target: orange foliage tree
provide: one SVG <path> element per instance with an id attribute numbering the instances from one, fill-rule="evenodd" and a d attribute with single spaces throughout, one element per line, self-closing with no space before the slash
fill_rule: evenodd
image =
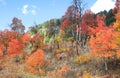
<path id="1" fill-rule="evenodd" d="M 115 42 L 119 47 L 120 49 L 120 12 L 119 9 L 116 15 L 115 14 L 116 21 L 113 26 L 117 33 L 115 35 Z M 117 54 L 116 52 L 115 61 L 119 56 L 120 58 L 120 50 L 119 48 Z M 116 60 L 115 63 L 113 64 L 116 64 Z"/>
<path id="2" fill-rule="evenodd" d="M 44 65 L 44 57 L 45 59 L 44 51 L 42 50 L 38 50 L 35 52 L 30 56 L 28 58 L 26 61 L 26 63 L 28 70 L 32 73 L 38 73 L 39 71 L 40 69 L 41 71 L 40 67 Z"/>
<path id="3" fill-rule="evenodd" d="M 101 30 L 102 30 L 106 29 L 105 20 L 106 16 L 103 14 L 98 14 L 96 17 L 96 22 L 94 23 L 97 23 L 93 25 L 97 25 L 93 27 L 89 27 L 89 32 L 90 30 L 89 34 L 91 35 L 95 35 L 94 36 Z"/>
<path id="4" fill-rule="evenodd" d="M 107 57 L 116 56 L 117 50 L 118 50 L 118 46 L 115 41 L 115 37 L 116 31 L 113 31 L 115 30 L 111 27 L 112 28 L 107 28 L 106 26 L 106 28 L 99 30 L 99 31 L 96 35 L 96 37 L 93 37 L 90 39 L 91 53 L 93 56 L 96 56 L 104 59 L 105 66 L 105 70 L 109 69 L 107 67 Z"/>

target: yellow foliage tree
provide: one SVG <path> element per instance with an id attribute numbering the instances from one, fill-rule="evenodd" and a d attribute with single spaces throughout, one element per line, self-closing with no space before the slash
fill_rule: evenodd
<path id="1" fill-rule="evenodd" d="M 115 35 L 114 36 L 115 40 L 113 41 L 119 46 L 120 46 L 120 10 L 119 10 L 116 15 L 115 18 L 116 18 L 116 22 L 114 24 L 114 26 L 113 26 L 116 31 L 117 31 Z M 118 49 L 116 53 L 115 60 L 119 57 L 120 59 L 120 49 Z M 116 62 L 115 63 L 116 65 Z M 120 47 L 119 47 L 119 48 L 120 48 Z"/>
<path id="2" fill-rule="evenodd" d="M 120 11 L 118 11 L 118 12 L 115 17 L 116 17 L 116 22 L 114 24 L 114 28 L 118 31 L 120 32 Z"/>

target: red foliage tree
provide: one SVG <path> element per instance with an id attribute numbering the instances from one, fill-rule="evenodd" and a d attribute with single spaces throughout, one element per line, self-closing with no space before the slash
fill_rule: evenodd
<path id="1" fill-rule="evenodd" d="M 64 19 L 64 20 L 61 25 L 61 29 L 65 31 L 66 28 L 71 25 L 69 20 L 68 19 Z"/>
<path id="2" fill-rule="evenodd" d="M 96 24 L 95 25 L 97 26 L 93 27 L 89 27 L 89 31 L 92 31 L 88 34 L 93 35 L 95 36 L 99 31 L 103 29 L 103 30 L 107 28 L 106 24 L 105 23 L 105 18 L 106 18 L 104 14 L 98 14 L 96 17 Z"/>
<path id="3" fill-rule="evenodd" d="M 13 39 L 18 38 L 18 40 L 20 36 L 18 36 L 18 34 L 14 32 L 7 30 L 3 30 L 5 31 L 0 31 L 0 45 L 1 43 L 0 48 L 2 50 L 3 54 L 4 55 L 8 54 L 7 53 L 8 46 L 11 39 Z"/>
<path id="4" fill-rule="evenodd" d="M 94 13 L 89 10 L 87 10 L 82 17 L 82 31 L 83 35 L 85 33 L 90 33 L 90 32 L 89 28 L 92 27 L 90 28 L 95 28 L 97 25 L 96 19 Z M 80 32 L 80 27 L 78 31 Z"/>
<path id="5" fill-rule="evenodd" d="M 76 33 L 75 30 L 76 30 L 75 23 L 76 20 L 75 21 L 76 13 L 75 13 L 75 6 L 72 5 L 72 6 L 69 6 L 66 12 L 65 13 L 62 17 L 63 22 L 62 22 L 61 27 L 62 30 L 64 30 L 66 32 L 67 35 L 69 33 L 69 34 L 74 34 L 75 37 L 75 34 Z M 70 32 L 67 31 L 70 31 Z M 70 30 L 69 30 L 70 29 Z M 68 33 L 67 33 L 68 32 Z"/>
<path id="6" fill-rule="evenodd" d="M 82 37 L 84 37 L 84 40 L 86 42 L 87 39 L 90 37 L 90 35 L 94 34 L 92 33 L 93 30 L 92 29 L 95 29 L 97 27 L 97 22 L 95 16 L 93 12 L 91 12 L 90 10 L 85 11 L 84 15 L 82 16 L 82 24 L 81 27 L 79 27 L 77 30 L 79 33 L 81 32 Z M 81 29 L 82 28 L 82 29 Z"/>
<path id="7" fill-rule="evenodd" d="M 26 40 L 28 40 L 28 37 L 24 35 L 17 33 L 13 31 L 7 30 L 3 30 L 5 31 L 1 31 L 0 34 L 0 45 L 1 43 L 0 48 L 2 53 L 0 53 L 4 55 L 2 56 L 6 55 L 11 56 L 15 56 L 20 54 L 23 50 L 24 46 L 24 42 L 26 42 Z M 26 37 L 27 39 L 25 39 Z"/>
<path id="8" fill-rule="evenodd" d="M 8 51 L 8 55 L 11 56 L 18 56 L 23 50 L 24 46 L 25 45 L 16 39 L 11 39 L 10 43 L 9 41 L 9 46 L 7 50 Z"/>

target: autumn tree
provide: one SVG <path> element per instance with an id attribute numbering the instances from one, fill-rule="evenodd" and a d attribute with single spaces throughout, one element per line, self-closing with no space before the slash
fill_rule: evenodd
<path id="1" fill-rule="evenodd" d="M 96 21 L 97 23 L 95 15 L 91 10 L 87 10 L 87 12 L 86 10 L 82 17 L 82 26 L 84 31 L 82 32 L 87 32 L 87 28 L 85 31 L 85 28 L 90 27 L 94 28 L 97 26 L 96 23 L 97 25 Z M 84 28 L 84 26 L 85 26 L 85 27 Z"/>
<path id="2" fill-rule="evenodd" d="M 10 24 L 11 30 L 12 30 L 21 34 L 23 34 L 25 29 L 25 27 L 22 23 L 22 20 L 19 19 L 15 17 L 12 19 L 12 23 Z"/>
<path id="3" fill-rule="evenodd" d="M 107 27 L 105 23 L 105 18 L 107 17 L 103 14 L 97 14 L 96 16 L 96 20 L 94 25 L 96 26 L 92 27 L 89 27 L 89 35 L 94 36 L 96 36 L 96 33 L 103 29 L 105 29 Z"/>
<path id="4" fill-rule="evenodd" d="M 75 13 L 74 12 L 75 8 L 72 4 L 71 7 L 70 5 L 65 13 L 62 17 L 63 23 L 62 21 L 61 27 L 62 31 L 63 29 L 67 37 L 70 37 L 71 36 L 75 38 L 75 33 L 76 35 L 75 29 L 76 31 L 75 24 Z"/>
<path id="5" fill-rule="evenodd" d="M 115 41 L 117 45 L 120 46 L 120 11 L 117 11 L 119 12 L 115 15 L 116 21 L 116 23 L 115 21 L 113 26 L 116 31 L 116 35 L 115 33 L 116 37 L 115 35 Z M 115 63 L 114 63 L 116 66 L 117 61 L 116 61 L 119 56 L 120 58 L 120 49 L 117 50 L 119 50 L 114 57 Z M 119 47 L 119 48 L 120 48 L 120 47 Z"/>
<path id="6" fill-rule="evenodd" d="M 99 14 L 96 16 L 97 26 L 95 29 L 92 29 L 92 33 L 94 37 L 93 37 L 90 39 L 91 45 L 94 51 L 91 52 L 95 52 L 93 54 L 97 53 L 101 56 L 100 54 L 101 53 L 101 54 L 105 55 L 101 57 L 103 57 L 105 58 L 104 60 L 107 58 L 105 57 L 109 57 L 113 56 L 112 57 L 114 56 L 114 61 L 115 59 L 114 64 L 115 66 L 116 64 L 117 57 L 119 54 L 119 48 L 118 50 L 119 44 L 119 35 L 117 34 L 120 34 L 116 31 L 119 31 L 119 24 L 116 20 L 116 22 L 112 28 L 112 26 L 108 27 L 107 27 L 105 23 L 106 17 L 104 14 Z M 107 64 L 106 62 L 105 65 Z M 107 71 L 107 66 L 106 69 Z M 100 52 L 99 54 L 98 51 L 99 52 Z M 106 53 L 103 53 L 104 52 Z M 107 55 L 109 56 L 106 56 Z"/>
<path id="7" fill-rule="evenodd" d="M 96 33 L 96 37 L 93 37 L 90 39 L 91 53 L 93 56 L 96 56 L 104 59 L 105 66 L 105 70 L 108 70 L 107 64 L 107 60 L 109 60 L 106 58 L 111 57 L 116 56 L 116 55 L 118 51 L 118 46 L 115 42 L 115 35 L 116 33 L 112 27 L 111 28 L 105 27 L 103 29 L 99 30 L 100 31 Z"/>
<path id="8" fill-rule="evenodd" d="M 120 12 L 118 12 L 115 17 L 116 18 L 116 22 L 115 22 L 113 27 L 115 27 L 113 28 L 117 31 L 118 35 L 117 33 L 118 37 L 116 39 L 117 43 L 119 43 L 120 41 L 120 35 L 119 37 L 120 31 Z"/>
<path id="9" fill-rule="evenodd" d="M 92 11 L 89 10 L 85 11 L 85 12 L 82 17 L 82 31 L 79 26 L 78 30 L 77 28 L 78 32 L 81 32 L 83 36 L 82 35 L 83 45 L 85 45 L 86 41 L 90 36 L 92 33 L 91 34 L 92 30 L 90 29 L 95 29 L 97 26 L 97 22 L 95 16 L 95 15 Z"/>
<path id="10" fill-rule="evenodd" d="M 114 27 L 116 30 L 116 31 L 120 32 L 120 10 L 116 15 L 116 22 L 114 23 Z"/>
<path id="11" fill-rule="evenodd" d="M 24 44 L 19 41 L 16 39 L 11 39 L 9 43 L 9 46 L 7 50 L 8 54 L 8 55 L 13 57 L 14 56 L 19 56 L 20 53 L 23 52 Z"/>
<path id="12" fill-rule="evenodd" d="M 71 26 L 70 21 L 68 19 L 64 19 L 64 20 L 61 25 L 61 29 L 64 30 L 66 37 L 65 35 L 66 38 L 71 37 L 75 34 L 74 33 L 73 31 L 74 31 Z"/>
<path id="13" fill-rule="evenodd" d="M 0 57 L 6 57 L 4 56 L 11 57 L 18 57 L 16 58 L 15 58 L 15 62 L 17 58 L 18 60 L 20 53 L 21 55 L 24 51 L 25 44 L 24 46 L 25 42 L 24 44 L 25 40 L 24 38 L 22 41 L 23 35 L 22 34 L 14 32 L 15 31 L 11 31 L 6 29 L 7 30 L 1 31 L 0 32 L 0 49 L 1 53 L 0 51 L 1 55 Z"/>
<path id="14" fill-rule="evenodd" d="M 9 45 L 10 40 L 16 38 L 16 33 L 13 32 L 8 30 L 3 30 L 5 31 L 0 31 L 0 39 L 1 49 L 3 53 L 3 56 L 7 54 L 7 50 Z"/>

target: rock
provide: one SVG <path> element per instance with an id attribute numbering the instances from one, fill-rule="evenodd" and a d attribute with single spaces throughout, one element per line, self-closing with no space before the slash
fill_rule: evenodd
<path id="1" fill-rule="evenodd" d="M 64 53 L 64 52 L 60 54 L 60 60 L 66 57 L 67 56 L 66 53 Z"/>

